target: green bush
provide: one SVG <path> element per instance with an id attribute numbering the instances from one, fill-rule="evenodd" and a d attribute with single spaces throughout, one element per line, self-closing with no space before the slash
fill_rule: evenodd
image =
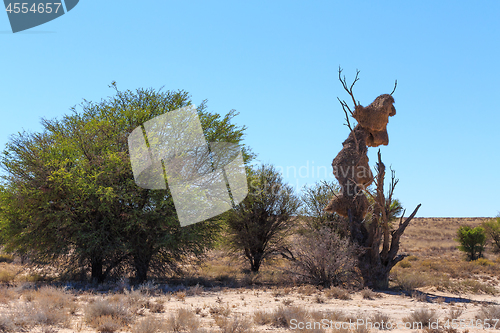
<path id="1" fill-rule="evenodd" d="M 458 229 L 457 234 L 458 238 L 456 240 L 460 242 L 459 250 L 466 252 L 469 260 L 475 260 L 481 257 L 483 253 L 486 240 L 486 233 L 484 228 L 479 226 L 474 228 L 467 226 L 462 226 Z"/>
<path id="2" fill-rule="evenodd" d="M 483 223 L 482 226 L 484 228 L 488 238 L 490 240 L 493 247 L 493 251 L 496 253 L 500 253 L 500 217 L 496 217 L 498 218 Z"/>

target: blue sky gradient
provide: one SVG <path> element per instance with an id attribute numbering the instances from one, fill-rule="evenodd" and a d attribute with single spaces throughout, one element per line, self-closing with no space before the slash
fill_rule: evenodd
<path id="1" fill-rule="evenodd" d="M 249 127 L 245 141 L 258 155 L 259 162 L 270 163 L 283 168 L 285 179 L 297 189 L 322 179 L 333 180 L 331 164 L 348 134 L 343 112 L 336 98 L 350 100 L 337 79 L 337 68 L 341 65 L 349 82 L 360 69 L 360 80 L 354 87 L 355 98 L 365 107 L 378 95 L 391 92 L 396 78 L 399 86 L 394 94 L 397 115 L 391 118 L 388 127 L 390 144 L 381 148 L 383 161 L 394 168 L 400 181 L 395 194 L 409 211 L 422 202 L 419 217 L 459 217 L 496 216 L 500 210 L 500 158 L 498 153 L 500 112 L 496 99 L 500 94 L 500 1 L 442 1 L 336 1 L 90 1 L 82 0 L 72 11 L 53 21 L 26 31 L 12 34 L 6 13 L 0 15 L 1 70 L 0 95 L 2 120 L 0 124 L 0 147 L 4 148 L 9 136 L 23 130 L 40 131 L 40 118 L 59 118 L 84 99 L 97 101 L 114 93 L 109 84 L 115 80 L 120 90 L 147 87 L 189 91 L 195 105 L 208 98 L 208 110 L 224 114 L 233 108 L 240 112 L 234 122 Z M 377 148 L 369 148 L 370 163 L 374 166 Z"/>

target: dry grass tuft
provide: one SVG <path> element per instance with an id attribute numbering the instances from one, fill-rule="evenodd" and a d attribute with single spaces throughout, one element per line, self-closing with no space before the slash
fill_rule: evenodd
<path id="1" fill-rule="evenodd" d="M 219 327 L 222 333 L 242 333 L 251 332 L 252 325 L 250 321 L 244 318 L 238 316 L 231 319 L 230 318 L 220 317 L 215 318 L 216 323 Z"/>
<path id="2" fill-rule="evenodd" d="M 437 320 L 437 316 L 435 310 L 431 310 L 424 308 L 420 309 L 418 309 L 414 311 L 410 314 L 410 316 L 403 318 L 403 321 L 406 322 L 417 323 L 421 323 L 423 328 L 424 327 L 428 327 L 428 322 L 433 322 Z"/>
<path id="3" fill-rule="evenodd" d="M 368 288 L 364 288 L 361 292 L 363 299 L 373 300 L 374 299 L 378 296 L 375 292 Z"/>
<path id="4" fill-rule="evenodd" d="M 195 296 L 203 294 L 204 288 L 198 284 L 194 286 L 187 289 L 186 294 L 188 296 Z"/>
<path id="5" fill-rule="evenodd" d="M 99 332 L 106 333 L 112 333 L 119 330 L 126 325 L 125 324 L 125 323 L 118 318 L 110 315 L 104 315 L 102 316 L 96 317 L 91 320 L 91 321 L 87 323 L 94 328 Z"/>
<path id="6" fill-rule="evenodd" d="M 317 292 L 317 290 L 314 286 L 310 285 L 305 285 L 298 288 L 298 293 L 301 294 L 308 296 L 310 296 L 315 293 Z"/>
<path id="7" fill-rule="evenodd" d="M 223 316 L 221 317 L 226 317 L 230 315 L 231 311 L 229 308 L 222 305 L 214 305 L 216 306 L 211 306 L 209 309 L 209 313 L 214 317 Z"/>
<path id="8" fill-rule="evenodd" d="M 0 332 L 13 332 L 16 330 L 16 326 L 11 316 L 4 313 L 2 314 L 0 314 Z"/>
<path id="9" fill-rule="evenodd" d="M 342 288 L 338 287 L 329 287 L 331 288 L 325 290 L 324 292 L 325 296 L 329 298 L 333 298 L 343 300 L 350 300 L 351 298 L 348 291 Z"/>
<path id="10" fill-rule="evenodd" d="M 84 320 L 91 326 L 99 330 L 99 326 L 104 329 L 109 326 L 110 329 L 117 326 L 117 329 L 129 324 L 133 321 L 133 316 L 127 307 L 122 303 L 115 303 L 105 299 L 100 299 L 89 303 L 85 308 L 84 313 Z"/>
<path id="11" fill-rule="evenodd" d="M 273 318 L 273 314 L 270 312 L 269 312 L 262 310 L 258 310 L 256 311 L 255 311 L 253 316 L 254 322 L 255 323 L 259 325 L 266 325 L 272 323 Z"/>
<path id="12" fill-rule="evenodd" d="M 463 309 L 461 308 L 450 308 L 447 315 L 446 320 L 448 320 L 452 321 L 453 319 L 457 319 L 462 315 L 463 311 Z"/>
<path id="13" fill-rule="evenodd" d="M 175 296 L 178 300 L 183 301 L 185 300 L 186 295 L 186 291 L 176 291 L 178 292 L 174 293 L 174 298 Z"/>
<path id="14" fill-rule="evenodd" d="M 317 304 L 321 304 L 325 303 L 325 298 L 320 295 L 316 295 L 314 298 L 314 302 L 319 303 Z"/>
<path id="15" fill-rule="evenodd" d="M 18 296 L 11 288 L 5 287 L 0 287 L 0 303 L 6 304 L 13 300 L 18 298 Z"/>
<path id="16" fill-rule="evenodd" d="M 165 327 L 166 332 L 179 332 L 185 330 L 189 332 L 192 332 L 196 330 L 200 327 L 200 322 L 196 315 L 189 310 L 184 308 L 179 308 L 176 314 L 172 314 L 165 322 Z"/>
<path id="17" fill-rule="evenodd" d="M 386 324 L 390 322 L 392 323 L 390 316 L 389 316 L 386 314 L 379 312 L 377 312 L 372 315 L 371 320 L 373 323 L 377 323 L 381 324 L 384 323 L 383 326 L 384 329 L 386 329 L 388 325 Z"/>
<path id="18" fill-rule="evenodd" d="M 154 302 L 147 300 L 144 306 L 152 313 L 162 313 L 164 310 L 164 304 L 160 301 L 158 300 Z"/>
<path id="19" fill-rule="evenodd" d="M 307 311 L 301 308 L 295 306 L 293 307 L 283 307 L 279 306 L 271 315 L 271 324 L 276 327 L 281 327 L 288 328 L 290 323 L 290 319 L 296 319 L 298 322 L 305 321 L 308 315 Z"/>
<path id="20" fill-rule="evenodd" d="M 156 318 L 150 317 L 146 317 L 140 321 L 135 324 L 131 329 L 131 333 L 154 333 L 158 332 L 161 328 L 161 324 Z"/>
<path id="21" fill-rule="evenodd" d="M 500 306 L 496 305 L 485 305 L 484 307 L 483 305 L 476 316 L 476 319 L 480 319 L 484 321 L 485 319 L 489 319 L 490 324 L 494 325 L 494 321 L 492 320 L 500 320 Z M 499 322 L 496 326 L 497 329 L 500 329 L 500 324 Z"/>

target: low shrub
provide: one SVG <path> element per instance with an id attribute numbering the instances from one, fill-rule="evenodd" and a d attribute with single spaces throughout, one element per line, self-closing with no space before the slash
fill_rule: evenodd
<path id="1" fill-rule="evenodd" d="M 342 238 L 330 228 L 324 227 L 318 230 L 312 230 L 299 236 L 294 251 L 294 259 L 292 262 L 292 272 L 294 273 L 306 282 L 327 287 L 334 285 L 341 285 L 345 283 L 349 283 L 355 280 L 357 260 L 354 255 L 355 250 L 355 246 L 351 244 L 347 238 Z"/>
<path id="2" fill-rule="evenodd" d="M 299 322 L 304 322 L 308 316 L 308 312 L 305 310 L 296 306 L 292 307 L 283 307 L 279 306 L 271 315 L 271 324 L 276 327 L 281 327 L 288 328 L 290 324 L 290 319 L 295 319 Z"/>
<path id="3" fill-rule="evenodd" d="M 155 318 L 151 317 L 147 317 L 137 322 L 131 329 L 131 333 L 155 333 L 159 331 L 161 327 L 161 323 Z"/>
<path id="4" fill-rule="evenodd" d="M 486 319 L 490 320 L 489 321 L 490 325 L 494 325 L 494 321 L 492 320 L 500 320 L 500 306 L 496 305 L 485 305 L 481 307 L 476 316 L 476 319 L 480 319 L 484 321 Z M 497 323 L 496 328 L 500 330 L 500 323 Z"/>
<path id="5" fill-rule="evenodd" d="M 437 320 L 437 316 L 435 310 L 431 310 L 424 308 L 420 309 L 418 309 L 412 312 L 409 317 L 407 317 L 403 318 L 403 322 L 408 323 L 420 323 L 423 327 L 427 327 L 429 326 L 429 322 L 434 322 Z"/>
<path id="6" fill-rule="evenodd" d="M 133 321 L 133 317 L 128 308 L 124 304 L 111 302 L 105 299 L 98 299 L 91 302 L 85 307 L 84 312 L 84 319 L 86 323 L 97 329 L 98 326 L 103 327 L 109 324 L 111 328 L 111 326 L 117 325 L 121 325 L 119 328 L 132 322 Z M 99 320 L 102 316 L 105 319 Z"/>
<path id="7" fill-rule="evenodd" d="M 165 323 L 165 328 L 167 332 L 179 332 L 183 330 L 190 332 L 197 330 L 200 326 L 200 322 L 196 315 L 188 309 L 184 308 L 179 308 L 175 314 L 171 314 L 167 319 Z"/>
<path id="8" fill-rule="evenodd" d="M 218 325 L 222 333 L 242 333 L 251 332 L 250 330 L 252 326 L 251 322 L 248 320 L 239 316 L 233 318 L 219 317 L 215 319 L 216 324 Z"/>
<path id="9" fill-rule="evenodd" d="M 486 240 L 486 233 L 484 228 L 479 226 L 474 228 L 467 226 L 460 226 L 457 232 L 457 239 L 460 243 L 459 249 L 467 254 L 469 260 L 476 260 L 482 257 Z"/>
<path id="10" fill-rule="evenodd" d="M 364 300 L 365 299 L 371 300 L 375 299 L 376 296 L 377 298 L 377 294 L 370 289 L 368 288 L 364 288 L 361 292 L 361 294 Z"/>
<path id="11" fill-rule="evenodd" d="M 329 298 L 333 298 L 343 300 L 349 300 L 352 298 L 351 297 L 348 291 L 342 288 L 333 286 L 324 291 L 325 296 Z"/>
<path id="12" fill-rule="evenodd" d="M 273 317 L 272 313 L 267 311 L 262 310 L 258 310 L 254 312 L 253 317 L 254 323 L 258 324 L 259 325 L 266 325 L 271 323 L 273 319 Z"/>

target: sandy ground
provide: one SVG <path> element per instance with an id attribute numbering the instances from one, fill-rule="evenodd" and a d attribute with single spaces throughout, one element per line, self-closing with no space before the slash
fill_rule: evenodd
<path id="1" fill-rule="evenodd" d="M 261 310 L 271 312 L 280 307 L 295 307 L 315 313 L 314 318 L 307 321 L 312 325 L 316 322 L 321 322 L 323 328 L 332 328 L 336 323 L 339 328 L 344 322 L 344 327 L 348 326 L 347 319 L 335 320 L 342 314 L 352 320 L 351 329 L 355 328 L 354 322 L 370 327 L 369 321 L 372 326 L 372 332 L 378 331 L 374 328 L 381 324 L 374 321 L 373 316 L 378 313 L 386 314 L 394 326 L 401 325 L 412 312 L 419 309 L 426 309 L 435 310 L 442 330 L 442 326 L 445 322 L 451 308 L 464 310 L 455 325 L 463 325 L 458 331 L 478 332 L 483 331 L 483 327 L 472 327 L 476 322 L 476 315 L 484 304 L 499 304 L 500 298 L 487 295 L 457 295 L 434 292 L 430 290 L 419 297 L 412 297 L 394 292 L 376 292 L 376 297 L 372 299 L 363 299 L 361 292 L 351 293 L 352 300 L 328 299 L 323 291 L 317 291 L 310 295 L 303 294 L 298 287 L 292 288 L 255 288 L 225 289 L 213 291 L 207 290 L 198 295 L 184 296 L 183 292 L 165 295 L 147 296 L 150 301 L 160 302 L 164 303 L 164 311 L 160 313 L 151 313 L 146 309 L 140 310 L 136 320 L 156 318 L 163 322 L 180 308 L 190 309 L 201 321 L 203 326 L 211 332 L 221 332 L 214 320 L 214 309 L 223 309 L 229 318 L 241 316 L 253 321 L 254 312 Z M 83 320 L 85 304 L 90 300 L 113 296 L 91 295 L 82 295 L 77 297 L 79 305 L 78 309 L 72 317 L 69 328 L 53 327 L 52 331 L 40 326 L 34 328 L 29 332 L 96 332 L 96 330 L 85 324 Z M 294 324 L 288 329 L 275 327 L 271 325 L 254 325 L 248 332 L 289 332 L 294 331 Z M 412 332 L 421 331 L 414 328 L 399 327 L 391 332 Z M 7 309 L 4 303 L 0 308 L 0 314 Z M 296 328 L 300 325 L 297 321 Z M 126 332 L 131 330 L 121 330 Z"/>

